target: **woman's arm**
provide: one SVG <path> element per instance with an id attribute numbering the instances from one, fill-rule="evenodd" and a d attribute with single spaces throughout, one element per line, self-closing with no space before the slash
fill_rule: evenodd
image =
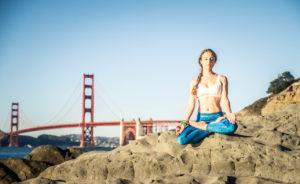
<path id="1" fill-rule="evenodd" d="M 186 109 L 186 112 L 184 118 L 185 121 L 189 121 L 190 118 L 194 110 L 196 100 L 197 96 L 192 94 L 192 91 L 195 84 L 196 86 L 197 79 L 193 79 L 190 84 L 190 89 L 189 91 L 190 93 L 188 105 Z M 176 135 L 182 134 L 180 133 L 185 129 L 183 124 L 179 123 L 178 124 L 176 127 Z"/>
<path id="2" fill-rule="evenodd" d="M 222 85 L 223 83 L 222 88 L 222 95 L 221 97 L 222 105 L 227 116 L 230 112 L 231 113 L 230 103 L 228 97 L 228 84 L 226 76 L 222 76 L 224 77 L 221 77 Z"/>
<path id="3" fill-rule="evenodd" d="M 225 112 L 227 116 L 227 117 L 231 123 L 235 123 L 235 113 L 234 115 L 231 111 L 230 103 L 228 97 L 228 82 L 226 76 L 222 76 L 224 77 L 221 77 L 221 81 L 223 85 L 222 86 L 222 93 L 221 97 L 222 107 L 223 107 Z"/>
<path id="4" fill-rule="evenodd" d="M 186 109 L 185 116 L 184 114 L 184 119 L 185 121 L 189 121 L 190 118 L 194 110 L 197 97 L 197 96 L 192 94 L 193 87 L 195 86 L 197 81 L 196 81 L 197 79 L 196 78 L 192 80 L 190 84 L 190 93 L 188 105 Z"/>

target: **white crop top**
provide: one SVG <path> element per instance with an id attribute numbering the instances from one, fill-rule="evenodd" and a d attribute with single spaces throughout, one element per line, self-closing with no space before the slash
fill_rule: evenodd
<path id="1" fill-rule="evenodd" d="M 206 96 L 215 96 L 219 97 L 221 96 L 222 88 L 221 82 L 220 79 L 220 75 L 218 75 L 215 84 L 209 87 L 208 88 L 199 83 L 197 91 L 197 97 L 200 98 Z"/>

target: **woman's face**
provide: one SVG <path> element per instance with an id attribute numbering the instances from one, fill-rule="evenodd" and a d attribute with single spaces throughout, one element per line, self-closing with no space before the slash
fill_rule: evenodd
<path id="1" fill-rule="evenodd" d="M 200 61 L 203 67 L 206 67 L 213 68 L 213 67 L 215 63 L 215 58 L 212 54 L 211 52 L 206 52 L 202 55 L 202 59 Z"/>

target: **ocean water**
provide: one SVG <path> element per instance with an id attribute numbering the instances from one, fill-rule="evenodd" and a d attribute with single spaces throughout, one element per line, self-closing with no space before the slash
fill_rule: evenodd
<path id="1" fill-rule="evenodd" d="M 24 158 L 24 156 L 28 155 L 32 150 L 36 148 L 36 147 L 29 148 L 27 147 L 0 147 L 0 159 L 15 158 Z M 79 149 L 87 151 L 110 151 L 114 149 L 115 148 L 98 147 L 94 147 L 96 148 L 77 148 L 75 149 Z M 71 147 L 69 146 L 57 146 L 64 150 L 68 147 Z"/>

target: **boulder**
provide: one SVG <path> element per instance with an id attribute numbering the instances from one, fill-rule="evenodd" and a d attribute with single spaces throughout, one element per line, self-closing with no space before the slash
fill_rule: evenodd
<path id="1" fill-rule="evenodd" d="M 44 162 L 38 161 L 33 161 L 20 158 L 10 158 L 8 159 L 1 159 L 0 162 L 0 178 L 1 176 L 0 182 L 3 183 L 10 183 L 13 181 L 21 181 L 36 177 L 40 174 L 39 173 L 46 169 L 46 168 L 50 166 L 49 164 Z"/>
<path id="2" fill-rule="evenodd" d="M 235 133 L 230 135 L 212 134 L 199 143 L 193 144 L 181 145 L 177 143 L 177 137 L 174 130 L 161 133 L 154 133 L 137 140 L 131 141 L 128 145 L 122 146 L 110 152 L 102 152 L 94 151 L 85 153 L 77 158 L 46 169 L 39 176 L 39 178 L 46 178 L 56 181 L 60 180 L 69 183 L 223 183 L 300 183 L 300 139 L 298 133 L 298 116 L 292 111 L 286 111 L 268 116 L 237 116 L 237 122 L 240 126 Z"/>
<path id="3" fill-rule="evenodd" d="M 63 150 L 58 147 L 50 145 L 42 145 L 44 146 L 40 146 L 31 151 L 31 153 L 24 157 L 25 159 L 29 160 L 42 161 L 48 163 L 52 165 L 56 165 L 68 160 L 76 158 L 80 155 L 86 151 L 75 149 L 70 147 L 65 150 Z"/>
<path id="4" fill-rule="evenodd" d="M 68 160 L 74 159 L 80 156 L 84 151 L 78 149 L 70 148 L 63 150 L 58 147 L 53 146 L 49 145 L 41 146 L 36 148 L 28 155 L 23 158 L 18 158 L 0 159 L 0 183 L 9 183 L 23 181 L 25 180 L 29 182 L 38 183 L 51 183 L 56 182 L 50 180 L 44 179 L 39 180 L 41 181 L 35 180 L 29 180 L 29 179 L 37 177 L 40 173 L 50 166 L 56 165 Z"/>

